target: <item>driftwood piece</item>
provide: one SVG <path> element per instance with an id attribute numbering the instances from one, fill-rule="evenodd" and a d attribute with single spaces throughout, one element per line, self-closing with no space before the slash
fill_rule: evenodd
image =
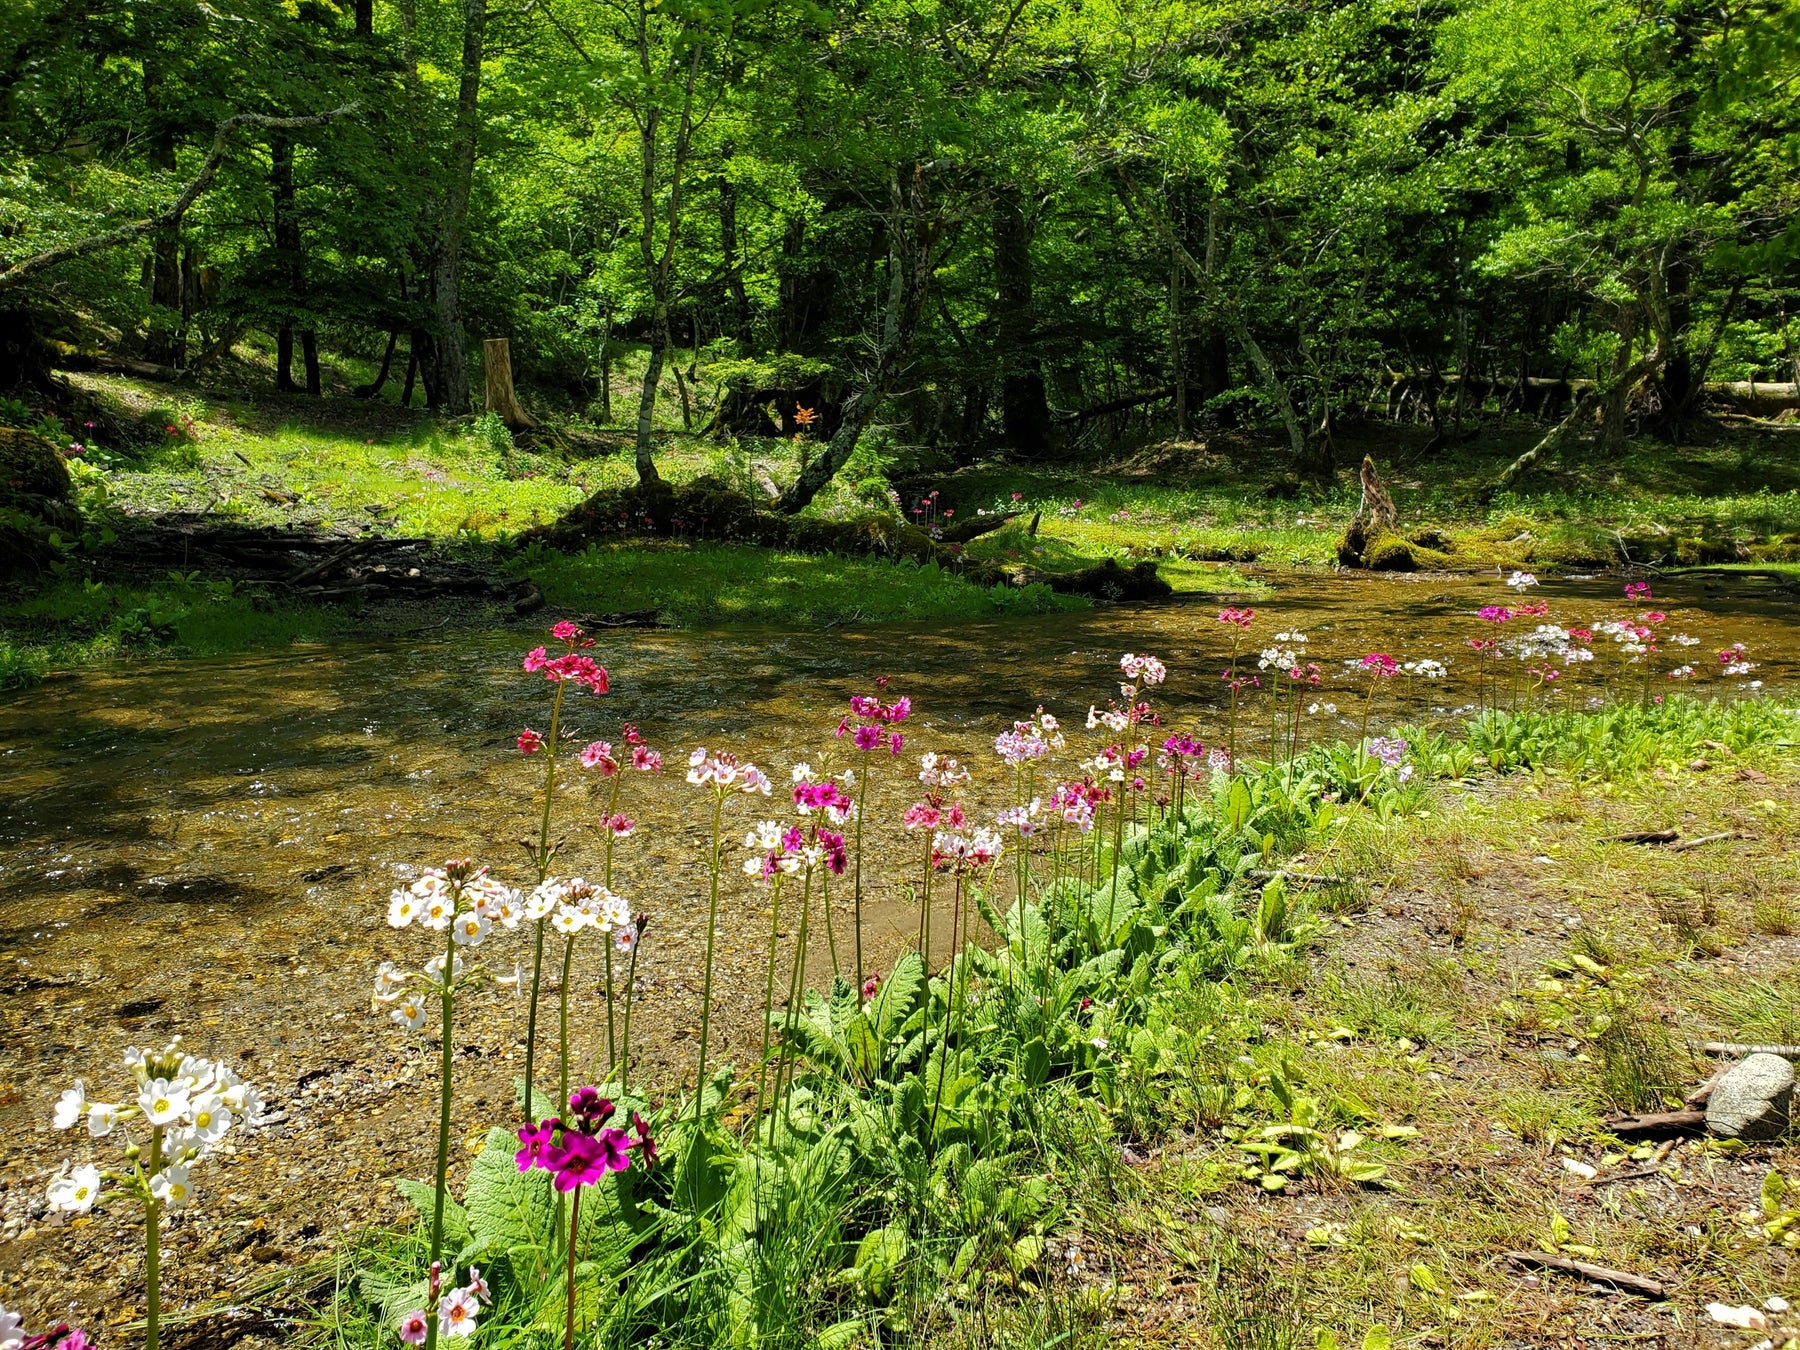
<path id="1" fill-rule="evenodd" d="M 1716 1055 L 1730 1055 L 1740 1057 L 1761 1053 L 1774 1055 L 1790 1059 L 1800 1059 L 1800 1045 L 1731 1043 L 1708 1041 L 1701 1047 L 1705 1053 Z"/>
<path id="2" fill-rule="evenodd" d="M 1628 1115 L 1610 1118 L 1604 1122 L 1604 1129 L 1621 1138 L 1660 1138 L 1677 1137 L 1704 1132 L 1706 1125 L 1705 1111 L 1689 1109 L 1680 1111 Z"/>
<path id="3" fill-rule="evenodd" d="M 1751 837 L 1745 830 L 1732 830 L 1675 842 L 1670 847 L 1669 852 L 1680 852 L 1718 842 Z"/>
<path id="4" fill-rule="evenodd" d="M 1684 1098 L 1685 1106 L 1694 1109 L 1703 1109 L 1708 1102 L 1714 1090 L 1719 1082 L 1729 1070 L 1730 1065 L 1722 1065 L 1710 1075 L 1706 1081 Z"/>
<path id="5" fill-rule="evenodd" d="M 1659 1281 L 1556 1254 L 1533 1251 L 1514 1251 L 1506 1253 L 1506 1259 L 1517 1265 L 1561 1271 L 1598 1283 L 1611 1285 L 1622 1291 L 1639 1294 L 1652 1299 L 1660 1300 L 1666 1297 L 1665 1286 Z"/>
<path id="6" fill-rule="evenodd" d="M 1673 843 L 1681 837 L 1677 829 L 1654 830 L 1632 831 L 1610 837 L 1610 842 L 1649 844 Z"/>
<path id="7" fill-rule="evenodd" d="M 350 544 L 303 568 L 289 579 L 289 584 L 295 586 L 326 574 L 359 553 L 366 552 L 374 541 L 360 540 Z"/>

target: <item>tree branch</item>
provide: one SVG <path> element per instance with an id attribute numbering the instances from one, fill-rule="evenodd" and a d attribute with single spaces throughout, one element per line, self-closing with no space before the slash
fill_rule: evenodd
<path id="1" fill-rule="evenodd" d="M 153 216 L 29 257 L 0 270 L 0 291 L 5 291 L 67 261 L 117 247 L 138 238 L 178 226 L 193 202 L 211 187 L 228 151 L 231 134 L 240 127 L 251 126 L 269 130 L 294 130 L 323 125 L 355 111 L 357 104 L 351 104 L 317 115 L 286 118 L 250 113 L 236 114 L 219 122 L 211 149 L 198 174 L 168 208 Z"/>

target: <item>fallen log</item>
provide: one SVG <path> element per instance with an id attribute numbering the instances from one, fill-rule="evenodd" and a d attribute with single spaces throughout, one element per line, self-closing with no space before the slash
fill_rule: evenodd
<path id="1" fill-rule="evenodd" d="M 1622 1138 L 1661 1138 L 1680 1137 L 1704 1131 L 1706 1120 L 1705 1111 L 1691 1109 L 1682 1111 L 1636 1114 L 1610 1118 L 1602 1123 L 1608 1132 Z"/>
<path id="2" fill-rule="evenodd" d="M 999 529 L 1023 513 L 1015 511 L 968 518 L 945 527 L 937 532 L 937 538 L 944 543 L 966 544 L 974 539 Z"/>
<path id="3" fill-rule="evenodd" d="M 1576 1275 L 1594 1282 L 1611 1285 L 1620 1290 L 1659 1300 L 1666 1297 L 1665 1287 L 1661 1282 L 1631 1273 L 1616 1270 L 1556 1254 L 1533 1251 L 1515 1251 L 1504 1254 L 1507 1260 L 1517 1265 L 1554 1270 Z"/>
<path id="4" fill-rule="evenodd" d="M 1681 837 L 1677 829 L 1656 830 L 1632 831 L 1609 837 L 1609 842 L 1648 844 L 1673 843 Z"/>

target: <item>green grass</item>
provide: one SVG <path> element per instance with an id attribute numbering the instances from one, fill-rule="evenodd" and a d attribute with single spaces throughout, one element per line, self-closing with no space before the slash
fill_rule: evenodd
<path id="1" fill-rule="evenodd" d="M 136 583 L 113 583 L 67 576 L 39 592 L 0 606 L 0 690 L 35 684 L 49 673 L 108 662 L 172 656 L 214 656 L 340 638 L 355 630 L 355 614 L 346 608 L 274 602 L 224 582 L 204 582 L 198 578 Z"/>
<path id="2" fill-rule="evenodd" d="M 553 610 L 584 613 L 658 609 L 664 617 L 686 626 L 817 625 L 974 618 L 1047 613 L 1086 608 L 1086 600 L 1058 595 L 1042 584 L 1021 589 L 980 587 L 935 565 L 785 553 L 736 544 L 672 544 L 592 546 L 578 554 L 530 550 L 515 565 L 539 584 Z"/>

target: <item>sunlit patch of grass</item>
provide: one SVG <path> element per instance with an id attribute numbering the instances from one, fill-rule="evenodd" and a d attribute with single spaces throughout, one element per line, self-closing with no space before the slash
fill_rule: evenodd
<path id="1" fill-rule="evenodd" d="M 115 583 L 69 578 L 24 598 L 0 606 L 0 690 L 35 683 L 50 672 L 124 659 L 143 660 L 171 656 L 215 656 L 343 637 L 356 628 L 356 614 L 344 608 L 275 601 L 229 583 L 173 578 L 158 582 Z"/>
<path id="2" fill-rule="evenodd" d="M 789 553 L 738 545 L 669 543 L 648 545 L 595 545 L 578 554 L 531 551 L 519 564 L 543 590 L 552 608 L 576 613 L 609 612 L 653 608 L 668 619 L 687 626 L 805 625 L 1030 615 L 1086 608 L 1086 600 L 1054 594 L 1047 586 L 984 588 L 935 565 Z"/>

